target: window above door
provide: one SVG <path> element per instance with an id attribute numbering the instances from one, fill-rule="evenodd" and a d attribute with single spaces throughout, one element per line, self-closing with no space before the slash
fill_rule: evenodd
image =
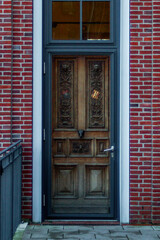
<path id="1" fill-rule="evenodd" d="M 119 43 L 119 24 L 120 22 L 119 17 L 119 13 L 120 7 L 119 0 L 43 0 L 44 24 L 43 29 L 44 45 L 51 48 L 62 45 L 74 46 L 75 47 L 79 45 L 84 46 L 98 46 L 102 45 L 106 48 L 117 47 Z"/>
<path id="2" fill-rule="evenodd" d="M 52 40 L 91 40 L 89 41 L 97 40 L 110 40 L 110 34 L 111 36 L 110 29 L 110 1 L 88 1 L 84 0 L 78 1 L 58 1 L 53 0 L 52 3 Z"/>

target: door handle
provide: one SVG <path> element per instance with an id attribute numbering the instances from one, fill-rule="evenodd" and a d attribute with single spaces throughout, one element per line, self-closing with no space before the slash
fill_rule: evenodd
<path id="1" fill-rule="evenodd" d="M 114 150 L 114 146 L 109 147 L 111 148 L 104 149 L 104 152 L 113 152 Z"/>

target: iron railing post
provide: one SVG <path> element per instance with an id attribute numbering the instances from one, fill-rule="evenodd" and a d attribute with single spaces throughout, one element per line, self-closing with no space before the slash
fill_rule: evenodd
<path id="1" fill-rule="evenodd" d="M 22 150 L 22 146 L 20 145 L 21 141 L 18 141 L 9 147 L 4 150 L 0 152 L 0 240 L 5 240 L 12 239 L 17 227 L 21 221 L 21 174 Z"/>

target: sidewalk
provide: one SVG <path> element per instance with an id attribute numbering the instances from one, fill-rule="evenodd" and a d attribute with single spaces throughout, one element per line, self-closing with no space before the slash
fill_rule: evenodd
<path id="1" fill-rule="evenodd" d="M 94 240 L 92 239 L 101 240 L 160 240 L 160 226 L 132 226 L 134 225 L 120 226 L 115 225 L 113 226 L 109 225 L 101 226 L 83 225 L 85 226 L 77 225 L 79 226 L 63 225 L 28 225 L 23 235 L 23 240 L 35 239 L 42 240 L 60 239 L 75 240 Z"/>

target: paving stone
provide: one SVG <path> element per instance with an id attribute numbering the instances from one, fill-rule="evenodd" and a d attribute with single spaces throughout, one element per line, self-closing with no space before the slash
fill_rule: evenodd
<path id="1" fill-rule="evenodd" d="M 85 235 L 80 235 L 82 236 L 78 239 L 83 240 L 88 240 L 92 239 L 92 240 L 96 239 L 95 236 Z"/>
<path id="2" fill-rule="evenodd" d="M 37 225 L 34 227 L 35 228 L 31 230 L 33 231 L 42 231 L 43 233 L 47 233 L 49 228 L 49 226 Z"/>
<path id="3" fill-rule="evenodd" d="M 34 228 L 29 228 L 27 225 L 27 229 L 26 227 L 25 232 L 30 232 L 34 231 Z"/>
<path id="4" fill-rule="evenodd" d="M 41 240 L 48 240 L 48 238 L 32 238 L 29 240 L 33 240 L 31 239 L 35 240 L 33 239 L 38 240 L 36 239 Z M 27 240 L 28 240 L 28 239 L 27 238 Z"/>
<path id="5" fill-rule="evenodd" d="M 63 238 L 64 239 L 71 240 L 69 239 L 79 240 L 80 239 L 78 235 L 68 235 Z"/>
<path id="6" fill-rule="evenodd" d="M 143 236 L 148 236 L 152 237 L 153 236 L 157 237 L 158 235 L 158 231 L 152 230 L 153 231 L 147 230 L 140 230 Z M 160 232 L 159 233 L 160 235 Z"/>
<path id="7" fill-rule="evenodd" d="M 49 234 L 40 232 L 37 233 L 35 232 L 31 235 L 31 239 L 34 238 L 38 239 L 41 238 L 50 238 L 48 237 L 52 238 L 53 236 Z M 56 237 L 59 238 L 63 238 L 63 235 L 57 234 L 59 235 L 55 234 Z"/>
<path id="8" fill-rule="evenodd" d="M 153 227 L 151 226 L 140 226 L 126 225 L 128 226 L 123 226 L 123 228 L 125 231 L 132 230 L 153 230 Z"/>
<path id="9" fill-rule="evenodd" d="M 22 240 L 31 240 L 31 238 L 22 238 Z"/>
<path id="10" fill-rule="evenodd" d="M 63 231 L 64 227 L 65 226 L 59 225 L 45 225 L 47 226 L 42 226 L 46 228 L 50 231 L 54 230 L 59 231 Z"/>
<path id="11" fill-rule="evenodd" d="M 79 234 L 79 230 L 78 229 L 74 229 L 72 230 L 63 230 L 60 232 L 64 234 L 64 235 L 68 234 L 72 234 L 76 235 Z M 88 234 L 88 229 L 87 232 Z"/>
<path id="12" fill-rule="evenodd" d="M 107 240 L 105 239 L 110 240 L 111 240 L 111 236 L 108 234 L 109 235 L 103 234 L 96 234 L 96 240 L 98 239 L 101 240 Z"/>
<path id="13" fill-rule="evenodd" d="M 102 232 L 109 233 L 109 228 L 106 226 L 94 226 L 94 231 L 97 232 Z"/>
<path id="14" fill-rule="evenodd" d="M 126 238 L 127 237 L 126 233 L 120 233 L 116 232 L 118 233 L 111 234 L 111 238 Z"/>
<path id="15" fill-rule="evenodd" d="M 123 230 L 123 227 L 119 225 L 110 225 L 105 227 L 107 228 L 105 229 L 112 230 L 118 231 Z"/>
<path id="16" fill-rule="evenodd" d="M 100 234 L 100 232 L 95 234 L 97 239 L 99 236 L 99 238 L 103 238 L 104 239 L 106 237 L 110 237 L 112 235 L 108 232 L 103 232 L 103 230 Z"/>
<path id="17" fill-rule="evenodd" d="M 102 237 L 96 236 L 96 240 L 113 240 L 109 237 Z M 123 238 L 123 240 L 124 240 L 124 239 Z"/>
<path id="18" fill-rule="evenodd" d="M 68 236 L 72 237 L 73 235 L 73 239 L 76 235 L 76 237 L 80 235 L 79 234 L 78 230 L 74 230 L 76 231 L 66 231 L 68 232 L 65 231 L 63 232 L 64 236 L 64 238 L 68 238 Z"/>
<path id="19" fill-rule="evenodd" d="M 157 235 L 160 239 L 160 233 L 157 232 Z"/>
<path id="20" fill-rule="evenodd" d="M 31 240 L 31 238 L 24 238 L 23 236 L 22 240 Z"/>
<path id="21" fill-rule="evenodd" d="M 28 230 L 33 229 L 35 228 L 35 225 L 28 225 L 26 229 L 30 229 Z"/>
<path id="22" fill-rule="evenodd" d="M 53 240 L 53 238 L 49 238 L 46 240 Z M 68 240 L 75 240 L 75 238 L 71 238 Z M 67 240 L 69 239 L 63 238 L 63 240 Z M 79 240 L 79 238 L 77 239 Z M 55 240 L 56 240 L 56 239 L 55 238 Z"/>
<path id="23" fill-rule="evenodd" d="M 31 238 L 31 233 L 29 232 L 24 232 L 23 237 L 24 238 Z"/>
<path id="24" fill-rule="evenodd" d="M 132 234 L 141 235 L 141 231 L 139 230 L 131 230 L 131 229 L 127 231 L 123 230 L 121 230 L 117 231 L 113 230 L 108 231 L 112 234 L 118 233 L 123 234 L 127 234 L 131 233 Z"/>
<path id="25" fill-rule="evenodd" d="M 114 236 L 116 237 L 111 237 L 111 240 L 128 240 L 128 238 L 126 237 L 122 237 Z M 138 238 L 137 240 L 139 240 Z"/>
<path id="26" fill-rule="evenodd" d="M 110 237 L 102 237 L 96 236 L 96 240 L 112 240 L 112 238 Z M 123 240 L 124 240 L 124 239 L 123 238 Z"/>
<path id="27" fill-rule="evenodd" d="M 60 239 L 64 238 L 64 234 L 61 232 L 62 233 L 58 232 L 49 232 L 48 234 L 48 238 L 59 239 Z"/>
<path id="28" fill-rule="evenodd" d="M 121 227 L 123 226 L 114 226 L 116 225 L 110 226 L 88 226 L 78 225 L 70 226 L 72 225 L 67 226 L 57 225 L 31 225 L 27 226 L 26 230 L 23 236 L 23 240 L 32 240 L 36 239 L 41 240 L 52 240 L 56 239 L 71 240 L 95 240 L 93 239 L 100 240 L 153 240 L 160 240 L 160 226 L 136 226 L 128 225 Z"/>
<path id="29" fill-rule="evenodd" d="M 132 236 L 128 235 L 128 240 L 159 240 L 159 238 L 158 237 L 150 236 L 142 236 L 144 235 L 138 236 L 138 239 L 137 236 L 133 236 L 132 234 Z"/>
<path id="30" fill-rule="evenodd" d="M 126 233 L 122 233 L 116 232 L 118 233 L 113 233 L 109 236 L 111 236 L 111 238 L 116 238 L 114 237 L 119 238 L 126 238 L 126 236 L 127 238 Z"/>
<path id="31" fill-rule="evenodd" d="M 100 233 L 100 231 L 96 231 L 91 229 L 90 231 L 88 230 L 78 230 L 78 232 L 80 236 L 86 234 L 90 234 L 90 236 L 95 235 L 99 233 Z M 109 233 L 104 231 L 103 231 L 105 233 Z"/>
<path id="32" fill-rule="evenodd" d="M 90 233 L 84 234 L 79 233 L 74 235 L 75 234 L 73 234 L 67 233 L 69 234 L 64 234 L 64 238 L 68 239 L 72 238 L 77 239 L 95 239 L 95 235 Z"/>
<path id="33" fill-rule="evenodd" d="M 92 229 L 93 230 L 94 229 L 93 226 L 88 226 L 78 225 L 75 225 L 71 226 L 64 226 L 64 230 L 91 230 Z"/>
<path id="34" fill-rule="evenodd" d="M 153 226 L 153 229 L 156 230 L 160 231 L 160 226 Z"/>
<path id="35" fill-rule="evenodd" d="M 42 226 L 35 226 L 34 228 L 28 229 L 28 226 L 25 232 L 28 233 L 35 234 L 33 233 L 38 233 L 47 234 L 48 230 L 49 229 L 45 227 L 45 228 Z"/>
<path id="36" fill-rule="evenodd" d="M 36 239 L 38 238 L 34 238 L 22 238 L 22 240 L 29 240 Z M 39 238 L 37 239 L 39 240 L 48 240 L 48 238 Z"/>

